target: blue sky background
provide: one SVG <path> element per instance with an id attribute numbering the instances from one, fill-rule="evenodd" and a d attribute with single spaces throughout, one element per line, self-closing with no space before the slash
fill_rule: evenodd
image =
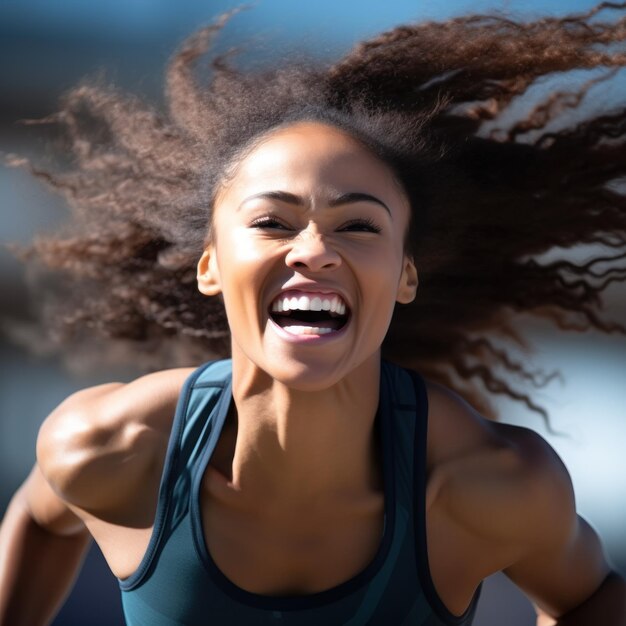
<path id="1" fill-rule="evenodd" d="M 160 72 L 153 71 L 162 65 L 175 45 L 189 32 L 221 12 L 244 5 L 236 0 L 215 0 L 211 2 L 159 0 L 113 0 L 97 3 L 74 0 L 51 2 L 47 0 L 4 0 L 0 5 L 0 26 L 2 58 L 9 60 L 0 71 L 2 79 L 6 73 L 24 89 L 69 86 L 68 77 L 105 66 L 108 70 L 153 86 Z M 514 16 L 528 17 L 589 9 L 594 3 L 587 0 L 555 0 L 549 3 L 532 0 L 516 1 L 436 0 L 379 2 L 375 0 L 298 2 L 294 0 L 259 0 L 242 13 L 225 31 L 226 38 L 240 42 L 250 37 L 267 43 L 274 51 L 287 43 L 326 55 L 344 50 L 356 41 L 406 21 L 442 19 L 468 12 L 506 11 Z M 19 52 L 20 59 L 11 59 L 11 50 Z"/>
<path id="2" fill-rule="evenodd" d="M 117 83 L 156 100 L 160 99 L 164 64 L 184 36 L 225 10 L 242 5 L 237 1 L 108 0 L 100 3 L 81 0 L 2 0 L 0 10 L 0 150 L 32 154 L 42 149 L 33 132 L 15 127 L 15 119 L 53 112 L 57 97 L 83 77 L 103 71 Z M 566 383 L 554 383 L 535 397 L 549 408 L 555 429 L 566 432 L 568 437 L 554 437 L 545 432 L 540 419 L 509 403 L 501 403 L 502 420 L 527 425 L 541 432 L 560 453 L 573 478 L 579 509 L 599 530 L 614 561 L 626 571 L 626 339 L 596 335 L 560 335 L 550 326 L 536 323 L 527 327 L 536 347 L 535 366 L 561 369 Z M 470 12 L 503 11 L 526 18 L 585 10 L 596 4 L 587 0 L 520 1 L 508 2 L 466 0 L 316 1 L 261 0 L 235 18 L 225 29 L 217 47 L 222 50 L 252 40 L 254 50 L 263 49 L 263 54 L 284 56 L 297 49 L 334 59 L 356 42 L 404 22 L 446 18 Z M 60 369 L 55 358 L 35 359 L 5 342 L 0 349 L 0 511 L 33 462 L 36 430 L 48 412 L 73 390 L 119 376 L 115 371 L 77 378 Z M 36 231 L 60 221 L 63 208 L 22 173 L 0 168 L 0 238 L 4 241 L 27 241 Z M 22 269 L 5 250 L 0 250 L 0 287 L 8 296 L 0 312 L 18 314 L 26 308 L 25 277 Z M 625 287 L 622 283 L 610 291 L 611 310 L 626 319 Z M 58 620 L 56 626 L 82 622 L 68 614 Z M 518 626 L 511 615 L 506 624 Z M 486 618 L 476 626 L 488 626 Z"/>

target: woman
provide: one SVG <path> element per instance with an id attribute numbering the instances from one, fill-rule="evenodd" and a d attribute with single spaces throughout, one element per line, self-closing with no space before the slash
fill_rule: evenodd
<path id="1" fill-rule="evenodd" d="M 599 315 L 601 293 L 610 281 L 623 279 L 626 214 L 623 195 L 610 183 L 624 174 L 623 112 L 595 116 L 571 129 L 556 131 L 548 125 L 579 102 L 583 93 L 553 93 L 501 136 L 483 126 L 543 74 L 577 68 L 621 67 L 626 61 L 615 45 L 626 38 L 626 22 L 591 22 L 598 9 L 586 15 L 521 24 L 499 18 L 473 17 L 396 29 L 364 44 L 329 69 L 303 65 L 245 74 L 218 58 L 209 86 L 197 86 L 192 71 L 220 23 L 193 36 L 173 60 L 168 76 L 169 115 L 164 118 L 140 103 L 106 88 L 83 86 L 71 93 L 54 121 L 66 128 L 75 159 L 67 171 L 49 173 L 30 168 L 67 196 L 78 215 L 71 233 L 38 241 L 31 251 L 50 269 L 70 277 L 74 299 L 59 319 L 63 338 L 76 344 L 89 332 L 144 345 L 152 363 L 200 363 L 212 354 L 232 357 L 199 366 L 159 370 L 127 384 L 113 383 L 74 393 L 44 421 L 37 443 L 37 465 L 15 496 L 2 523 L 2 624 L 47 623 L 73 578 L 91 534 L 119 580 L 128 624 L 471 624 L 483 578 L 502 570 L 536 603 L 539 625 L 626 624 L 624 581 L 605 560 L 597 533 L 576 513 L 569 473 L 545 441 L 530 430 L 485 420 L 493 412 L 476 391 L 472 378 L 543 411 L 492 371 L 498 363 L 538 385 L 542 383 L 491 340 L 507 334 L 522 343 L 511 312 L 544 316 L 562 326 L 626 332 Z M 599 243 L 617 249 L 603 273 L 590 261 L 538 264 L 532 255 L 577 243 Z"/>

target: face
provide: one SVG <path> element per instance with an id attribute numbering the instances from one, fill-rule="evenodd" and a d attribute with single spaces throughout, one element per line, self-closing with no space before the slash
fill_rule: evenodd
<path id="1" fill-rule="evenodd" d="M 214 240 L 204 253 L 198 265 L 198 286 L 205 295 L 222 294 L 232 336 L 233 358 L 245 358 L 273 378 L 300 390 L 316 390 L 331 386 L 369 359 L 378 359 L 396 302 L 408 303 L 414 298 L 418 280 L 412 260 L 405 254 L 403 244 L 410 211 L 407 200 L 388 166 L 343 131 L 320 123 L 303 122 L 272 132 L 239 163 L 235 173 L 220 191 L 216 200 L 213 221 Z"/>

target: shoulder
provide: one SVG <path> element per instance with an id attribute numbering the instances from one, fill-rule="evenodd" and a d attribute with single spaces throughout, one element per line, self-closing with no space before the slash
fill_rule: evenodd
<path id="1" fill-rule="evenodd" d="M 140 480 L 162 462 L 181 388 L 194 368 L 179 368 L 152 373 L 128 383 L 111 383 L 88 388 L 72 394 L 49 415 L 40 429 L 37 441 L 37 462 L 48 483 L 61 498 L 78 508 L 94 510 L 114 506 L 133 490 L 133 481 Z"/>
<path id="2" fill-rule="evenodd" d="M 470 536 L 493 547 L 494 571 L 519 557 L 530 545 L 539 544 L 555 532 L 563 532 L 576 518 L 573 488 L 567 469 L 553 448 L 532 429 L 486 420 L 456 393 L 440 385 L 428 382 L 429 413 L 429 446 L 431 485 L 428 501 Z"/>
<path id="3" fill-rule="evenodd" d="M 429 401 L 429 474 L 429 517 L 446 530 L 445 536 L 435 533 L 446 548 L 438 554 L 449 552 L 449 545 L 454 545 L 452 564 L 444 573 L 456 574 L 460 555 L 469 556 L 471 587 L 492 573 L 502 571 L 530 597 L 537 607 L 549 615 L 561 615 L 583 604 L 599 587 L 610 571 L 600 539 L 592 526 L 576 513 L 574 492 L 568 471 L 556 452 L 542 437 L 531 429 L 486 420 L 452 390 L 430 382 L 427 386 Z M 623 607 L 623 581 L 614 584 L 622 586 L 620 601 Z"/>

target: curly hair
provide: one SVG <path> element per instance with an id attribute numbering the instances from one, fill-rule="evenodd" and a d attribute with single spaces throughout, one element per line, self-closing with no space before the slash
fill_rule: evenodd
<path id="1" fill-rule="evenodd" d="M 211 236 L 211 214 L 215 193 L 253 143 L 276 127 L 300 120 L 317 120 L 343 128 L 389 165 L 409 196 L 413 214 L 406 242 L 421 276 L 418 297 L 411 305 L 397 305 L 382 354 L 454 389 L 488 417 L 496 417 L 489 394 L 504 394 L 547 418 L 547 412 L 511 380 L 542 387 L 555 375 L 529 369 L 510 349 L 531 350 L 520 325 L 522 317 L 544 318 L 565 330 L 626 334 L 626 326 L 602 316 L 604 290 L 614 281 L 626 281 L 626 199 L 620 179 L 626 176 L 626 109 L 584 111 L 585 96 L 597 82 L 613 79 L 626 64 L 626 4 L 603 3 L 586 13 L 524 22 L 501 15 L 476 15 L 401 26 L 362 43 L 334 64 L 314 60 L 245 70 L 225 55 L 213 57 L 207 77 L 196 67 L 232 12 L 188 38 L 171 60 L 166 77 L 166 111 L 162 112 L 136 98 L 101 83 L 84 83 L 67 94 L 58 113 L 37 122 L 58 124 L 71 158 L 53 171 L 14 156 L 9 164 L 24 166 L 66 198 L 74 214 L 65 231 L 37 238 L 23 256 L 34 262 L 42 285 L 54 284 L 45 323 L 62 345 L 92 346 L 97 337 L 135 347 L 149 368 L 197 363 L 229 352 L 229 330 L 221 299 L 201 296 L 195 282 L 197 260 Z M 588 82 L 568 89 L 547 89 L 545 80 L 575 70 L 591 70 Z M 591 246 L 587 260 L 540 261 L 544 252 L 583 244 Z M 516 105 L 539 84 L 541 95 L 525 114 L 513 116 Z M 601 11 L 616 9 L 617 19 L 601 21 Z"/>

